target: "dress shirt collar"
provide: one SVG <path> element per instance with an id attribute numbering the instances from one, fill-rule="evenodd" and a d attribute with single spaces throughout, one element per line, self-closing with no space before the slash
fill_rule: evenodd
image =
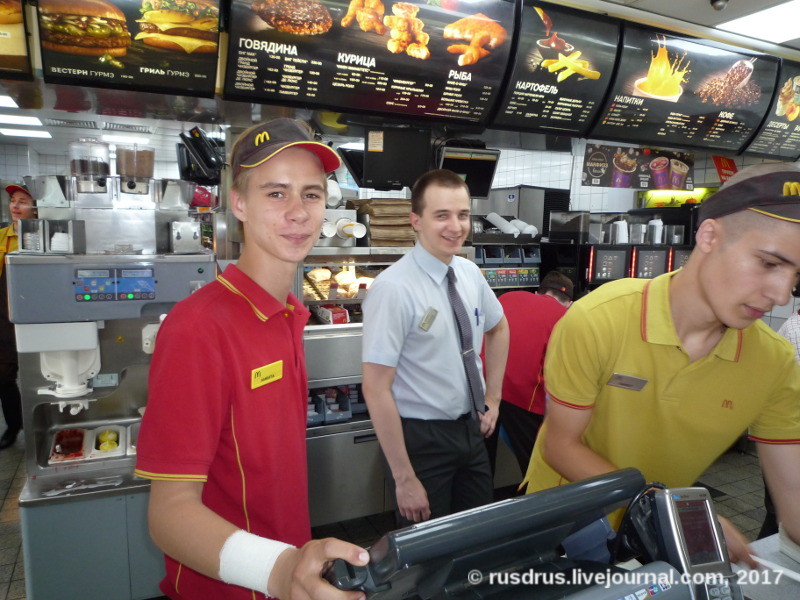
<path id="1" fill-rule="evenodd" d="M 430 276 L 433 281 L 438 285 L 442 285 L 446 279 L 448 267 L 452 265 L 452 259 L 450 265 L 444 263 L 426 250 L 418 240 L 412 252 L 412 256 L 419 267 Z"/>

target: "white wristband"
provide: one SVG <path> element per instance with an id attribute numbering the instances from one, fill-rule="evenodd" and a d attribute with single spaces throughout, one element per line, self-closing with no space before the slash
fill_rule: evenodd
<path id="1" fill-rule="evenodd" d="M 267 588 L 269 578 L 278 556 L 285 550 L 294 546 L 255 535 L 242 530 L 238 530 L 227 538 L 220 552 L 219 560 L 220 564 L 219 577 L 223 582 L 237 585 L 269 595 Z"/>

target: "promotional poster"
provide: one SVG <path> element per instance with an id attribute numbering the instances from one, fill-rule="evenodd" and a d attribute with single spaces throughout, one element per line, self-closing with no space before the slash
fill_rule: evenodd
<path id="1" fill-rule="evenodd" d="M 587 144 L 584 159 L 582 178 L 582 186 L 599 187 L 628 188 L 640 190 L 694 190 L 694 157 L 692 153 L 661 150 L 653 148 L 625 148 L 595 144 Z"/>

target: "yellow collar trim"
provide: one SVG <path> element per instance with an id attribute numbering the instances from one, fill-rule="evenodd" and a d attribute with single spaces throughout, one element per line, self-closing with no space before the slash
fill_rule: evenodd
<path id="1" fill-rule="evenodd" d="M 259 310 L 247 296 L 241 292 L 231 283 L 221 275 L 217 275 L 216 279 L 225 287 L 232 292 L 243 298 L 249 304 L 256 315 L 261 321 L 265 322 L 269 319 L 263 312 Z"/>

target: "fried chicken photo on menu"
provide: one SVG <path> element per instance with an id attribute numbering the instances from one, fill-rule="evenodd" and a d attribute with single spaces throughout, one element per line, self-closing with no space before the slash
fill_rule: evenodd
<path id="1" fill-rule="evenodd" d="M 351 0 L 348 9 L 347 14 L 341 19 L 341 26 L 346 28 L 356 21 L 362 31 L 366 32 L 373 31 L 378 34 L 381 35 L 387 31 L 387 27 L 383 24 L 383 20 L 385 9 L 382 0 Z"/>
<path id="2" fill-rule="evenodd" d="M 427 45 L 430 39 L 429 34 L 423 31 L 424 22 L 416 16 L 420 7 L 409 3 L 401 2 L 392 6 L 393 15 L 384 17 L 383 23 L 390 29 L 390 40 L 386 43 L 389 51 L 396 54 L 403 52 L 414 58 L 425 60 L 431 56 Z"/>
<path id="3" fill-rule="evenodd" d="M 489 55 L 491 50 L 501 45 L 507 39 L 507 30 L 496 21 L 481 13 L 477 13 L 459 20 L 445 27 L 443 33 L 445 39 L 458 40 L 466 40 L 470 44 L 455 44 L 448 47 L 448 52 L 460 55 L 457 63 L 461 66 L 473 64 Z"/>
<path id="4" fill-rule="evenodd" d="M 276 30 L 281 32 L 300 35 L 314 35 L 326 33 L 331 27 L 333 22 L 329 11 L 322 3 L 315 0 L 253 0 L 251 8 L 259 17 Z"/>

